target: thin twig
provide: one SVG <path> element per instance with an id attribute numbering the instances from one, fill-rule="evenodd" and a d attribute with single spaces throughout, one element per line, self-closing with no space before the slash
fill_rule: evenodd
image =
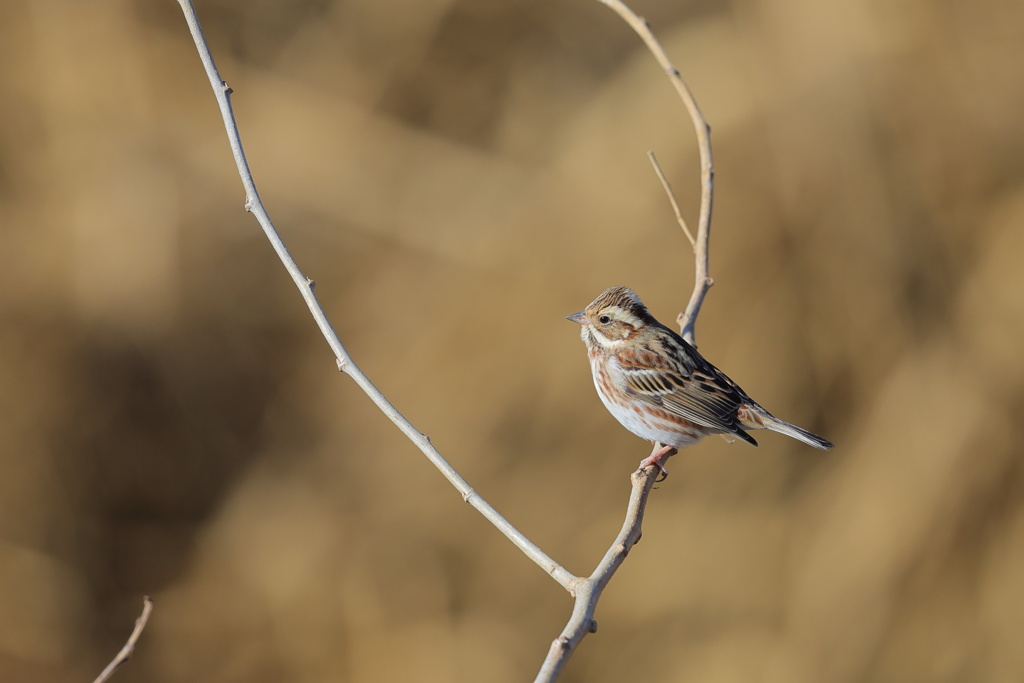
<path id="1" fill-rule="evenodd" d="M 648 151 L 648 156 L 661 183 L 667 195 L 672 207 L 678 223 L 682 229 L 694 249 L 696 249 L 696 242 L 684 218 L 681 213 L 679 205 L 669 182 L 658 162 L 653 151 Z"/>
<path id="2" fill-rule="evenodd" d="M 672 65 L 663 49 L 652 33 L 646 20 L 636 14 L 620 0 L 598 0 L 618 14 L 641 38 L 664 71 L 687 109 L 697 137 L 701 168 L 701 202 L 695 248 L 695 286 L 686 308 L 677 318 L 681 336 L 695 346 L 695 322 L 706 294 L 713 283 L 708 271 L 708 247 L 713 198 L 713 188 L 714 172 L 711 153 L 710 130 L 692 94 L 676 68 Z"/>
<path id="3" fill-rule="evenodd" d="M 135 626 L 125 645 L 95 680 L 94 683 L 105 683 L 114 673 L 119 667 L 130 659 L 132 655 L 136 644 L 147 623 L 153 608 L 153 600 L 148 596 L 144 596 L 144 603 L 141 615 L 136 619 Z"/>
<path id="4" fill-rule="evenodd" d="M 567 590 L 576 577 L 562 567 L 519 531 L 478 494 L 430 442 L 429 438 L 418 430 L 397 410 L 356 365 L 336 334 L 314 293 L 314 282 L 303 274 L 285 246 L 269 217 L 259 197 L 245 156 L 230 100 L 231 88 L 221 79 L 204 36 L 191 0 L 178 0 L 218 102 L 236 165 L 246 193 L 245 208 L 255 216 L 284 266 L 299 290 L 320 330 L 334 353 L 339 370 L 351 377 L 384 414 L 423 452 L 430 461 L 460 493 L 465 500 L 505 535 L 516 546 Z"/>

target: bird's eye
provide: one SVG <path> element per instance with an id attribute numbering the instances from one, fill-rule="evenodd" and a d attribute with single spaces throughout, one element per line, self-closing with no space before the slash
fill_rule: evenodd
<path id="1" fill-rule="evenodd" d="M 608 324 L 611 320 L 610 316 L 605 315 L 603 315 L 599 317 L 599 322 L 603 324 Z"/>

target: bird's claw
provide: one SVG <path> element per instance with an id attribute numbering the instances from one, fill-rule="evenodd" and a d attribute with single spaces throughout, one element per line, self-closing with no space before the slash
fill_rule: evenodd
<path id="1" fill-rule="evenodd" d="M 659 478 L 655 479 L 655 483 L 663 482 L 669 474 L 661 461 L 666 457 L 674 454 L 678 451 L 675 447 L 656 444 L 654 450 L 651 455 L 640 462 L 639 469 L 644 469 L 649 466 L 655 466 L 660 472 Z"/>

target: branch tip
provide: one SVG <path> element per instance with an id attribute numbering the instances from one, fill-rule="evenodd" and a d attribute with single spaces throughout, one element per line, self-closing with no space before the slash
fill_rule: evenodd
<path id="1" fill-rule="evenodd" d="M 143 597 L 143 608 L 140 616 L 136 619 L 134 628 L 125 644 L 122 648 L 95 680 L 94 683 L 105 683 L 117 669 L 131 658 L 135 647 L 148 621 L 153 608 L 154 602 L 148 595 Z"/>

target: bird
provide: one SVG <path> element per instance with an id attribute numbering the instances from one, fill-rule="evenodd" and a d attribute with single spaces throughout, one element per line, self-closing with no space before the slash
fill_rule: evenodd
<path id="1" fill-rule="evenodd" d="M 757 442 L 747 431 L 766 429 L 784 434 L 819 449 L 828 450 L 834 447 L 833 443 L 800 427 L 776 418 L 746 394 L 743 389 L 706 359 L 678 334 L 656 320 L 633 290 L 624 286 L 613 286 L 606 290 L 584 309 L 565 318 L 581 326 L 581 337 L 587 349 L 594 383 L 600 399 L 611 414 L 630 432 L 655 444 L 651 455 L 640 463 L 640 469 L 653 465 L 660 469 L 662 479 L 668 474 L 662 462 L 681 448 L 695 444 L 707 435 L 718 434 L 735 437 L 757 447 Z"/>

